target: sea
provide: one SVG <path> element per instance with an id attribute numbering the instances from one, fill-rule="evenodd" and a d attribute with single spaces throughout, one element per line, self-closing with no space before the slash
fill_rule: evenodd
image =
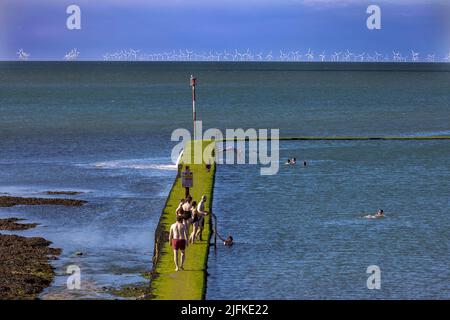
<path id="1" fill-rule="evenodd" d="M 51 262 L 56 272 L 55 282 L 39 296 L 43 299 L 117 299 L 110 289 L 146 283 L 143 274 L 151 270 L 154 232 L 176 173 L 171 157 L 172 149 L 178 141 L 171 141 L 172 131 L 182 128 L 192 130 L 191 74 L 197 78 L 197 118 L 203 121 L 203 129 L 279 129 L 281 137 L 372 137 L 387 136 L 418 137 L 450 135 L 450 64 L 331 63 L 171 62 L 0 62 L 0 195 L 31 197 L 60 197 L 87 200 L 87 205 L 79 207 L 49 206 L 18 206 L 0 209 L 0 218 L 17 217 L 40 225 L 34 229 L 4 233 L 44 237 L 63 250 L 59 259 Z M 235 245 L 210 247 L 206 299 L 450 299 L 450 140 L 311 140 L 307 141 L 280 141 L 279 174 L 266 176 L 260 174 L 260 165 L 223 164 L 217 167 L 213 205 L 220 235 L 233 235 Z M 81 267 L 81 290 L 67 290 L 67 268 L 72 265 Z M 385 219 L 365 219 L 361 217 L 379 210 L 384 209 Z M 77 191 L 78 195 L 49 195 L 47 191 Z M 285 165 L 286 159 L 297 157 L 297 165 Z M 371 285 L 375 268 L 377 289 Z"/>

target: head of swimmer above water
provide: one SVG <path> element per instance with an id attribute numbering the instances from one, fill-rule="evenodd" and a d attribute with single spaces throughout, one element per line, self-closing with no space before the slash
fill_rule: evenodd
<path id="1" fill-rule="evenodd" d="M 229 246 L 231 246 L 233 243 L 233 238 L 230 234 L 224 242 L 224 245 Z"/>

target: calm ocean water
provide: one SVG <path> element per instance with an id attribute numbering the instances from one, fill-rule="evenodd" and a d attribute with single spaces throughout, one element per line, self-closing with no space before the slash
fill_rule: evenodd
<path id="1" fill-rule="evenodd" d="M 77 198 L 89 200 L 88 205 L 78 208 L 54 207 L 16 207 L 0 209 L 0 217 L 18 216 L 41 224 L 38 228 L 17 234 L 43 236 L 64 250 L 60 260 L 54 262 L 58 276 L 53 286 L 44 292 L 43 298 L 71 298 L 112 297 L 102 289 L 142 281 L 141 273 L 150 270 L 154 231 L 176 171 L 170 162 L 170 134 L 175 128 L 191 128 L 189 74 L 198 76 L 198 108 L 205 127 L 228 128 L 279 128 L 282 136 L 405 135 L 403 136 L 450 135 L 450 67 L 416 65 L 384 66 L 254 63 L 31 63 L 0 63 L 0 193 L 28 196 L 44 196 L 47 190 L 83 191 Z M 308 167 L 281 167 L 278 176 L 261 177 L 257 166 L 219 166 L 213 205 L 222 233 L 230 233 L 237 239 L 234 248 L 221 248 L 210 255 L 207 298 L 273 299 L 350 298 L 450 298 L 449 208 L 450 148 L 448 141 L 310 141 L 312 142 L 281 142 L 281 161 L 294 156 L 308 161 Z M 65 291 L 65 267 L 71 263 L 82 267 L 83 291 L 74 293 Z M 381 266 L 382 290 L 367 290 L 365 269 L 372 264 Z M 368 221 L 358 217 L 382 207 L 388 216 L 382 220 Z M 75 251 L 83 251 L 83 257 L 75 257 Z"/>

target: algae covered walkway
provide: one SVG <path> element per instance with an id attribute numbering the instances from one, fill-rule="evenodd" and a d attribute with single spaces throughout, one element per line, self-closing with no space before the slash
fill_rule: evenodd
<path id="1" fill-rule="evenodd" d="M 211 233 L 210 216 L 206 216 L 203 240 L 189 245 L 186 250 L 185 270 L 176 272 L 173 259 L 173 251 L 168 241 L 168 235 L 171 224 L 175 222 L 176 216 L 175 211 L 181 199 L 185 198 L 185 190 L 181 184 L 181 178 L 177 176 L 167 200 L 156 231 L 155 240 L 154 275 L 150 285 L 152 298 L 159 300 L 199 300 L 204 299 L 206 290 L 206 272 L 209 247 L 209 241 Z M 214 180 L 216 167 L 214 160 L 214 142 L 197 140 L 186 145 L 180 164 L 183 164 L 182 171 L 188 166 L 193 174 L 193 187 L 189 191 L 195 201 L 199 202 L 203 194 L 207 196 L 206 209 L 209 213 L 212 207 Z M 199 150 L 209 156 L 194 164 L 194 154 L 193 150 Z M 206 163 L 212 164 L 209 173 L 206 167 Z"/>

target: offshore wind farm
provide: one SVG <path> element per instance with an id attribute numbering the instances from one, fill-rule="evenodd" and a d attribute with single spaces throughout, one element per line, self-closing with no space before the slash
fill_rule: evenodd
<path id="1" fill-rule="evenodd" d="M 422 56 L 413 50 L 405 54 L 395 50 L 389 53 L 380 53 L 376 51 L 370 53 L 362 52 L 364 53 L 353 52 L 348 49 L 344 51 L 333 51 L 327 54 L 326 50 L 319 50 L 321 53 L 315 56 L 314 51 L 310 47 L 307 51 L 293 50 L 280 50 L 274 54 L 275 50 L 258 51 L 253 51 L 249 49 L 243 51 L 238 49 L 230 50 L 216 51 L 212 50 L 200 51 L 185 49 L 163 51 L 147 53 L 140 49 L 128 48 L 102 54 L 97 60 L 100 61 L 156 61 L 179 62 L 270 62 L 346 62 L 353 63 L 357 62 L 378 63 L 450 63 L 450 52 L 446 54 L 436 55 L 436 53 L 428 53 Z M 68 61 L 77 61 L 80 53 L 77 49 L 73 49 L 65 55 L 63 60 Z M 29 60 L 29 54 L 20 49 L 17 54 L 19 60 Z"/>

